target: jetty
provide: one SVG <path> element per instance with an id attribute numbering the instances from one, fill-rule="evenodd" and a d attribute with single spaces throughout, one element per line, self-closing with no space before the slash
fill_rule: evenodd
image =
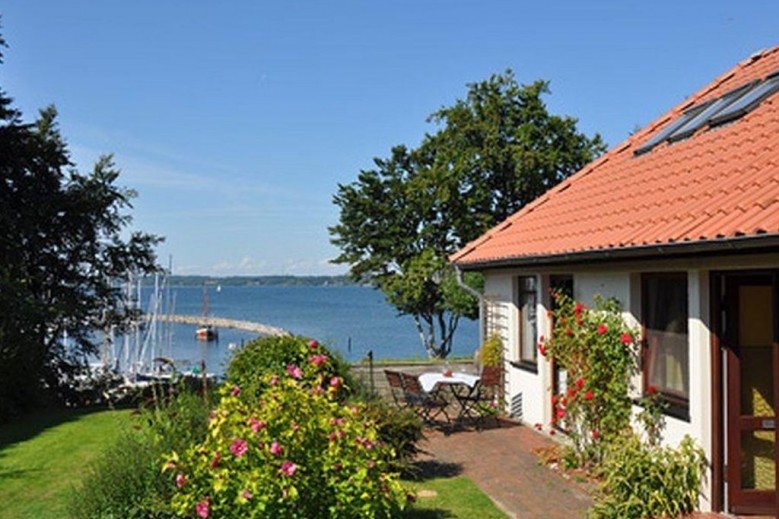
<path id="1" fill-rule="evenodd" d="M 278 336 L 291 335 L 290 332 L 280 328 L 259 323 L 254 322 L 206 316 L 180 315 L 156 315 L 158 321 L 199 325 L 209 325 L 221 328 L 230 328 L 243 330 L 256 333 L 267 336 Z"/>

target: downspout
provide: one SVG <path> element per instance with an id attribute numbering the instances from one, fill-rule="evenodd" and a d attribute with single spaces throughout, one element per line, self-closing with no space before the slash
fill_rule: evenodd
<path id="1" fill-rule="evenodd" d="M 485 339 L 484 323 L 483 323 L 485 307 L 485 298 L 482 294 L 468 285 L 464 282 L 462 270 L 457 265 L 453 263 L 453 266 L 455 270 L 457 283 L 462 288 L 469 294 L 478 300 L 479 304 L 479 311 L 480 321 L 482 321 L 482 326 L 480 326 L 480 343 L 483 343 Z"/>
<path id="2" fill-rule="evenodd" d="M 483 295 L 465 283 L 462 276 L 462 272 L 460 268 L 455 264 L 453 264 L 456 274 L 456 278 L 458 285 L 471 295 L 476 298 L 479 302 L 480 306 L 484 303 L 484 299 Z"/>

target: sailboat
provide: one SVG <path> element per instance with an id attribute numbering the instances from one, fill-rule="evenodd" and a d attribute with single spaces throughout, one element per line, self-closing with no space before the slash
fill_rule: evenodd
<path id="1" fill-rule="evenodd" d="M 216 327 L 208 323 L 204 323 L 197 327 L 195 335 L 198 340 L 211 342 L 218 339 L 218 331 Z M 208 318 L 208 305 L 207 286 L 204 284 L 203 291 L 203 313 L 204 317 Z"/>

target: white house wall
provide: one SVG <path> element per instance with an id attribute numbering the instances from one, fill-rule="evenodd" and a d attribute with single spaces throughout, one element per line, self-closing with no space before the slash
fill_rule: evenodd
<path id="1" fill-rule="evenodd" d="M 601 269 L 588 268 L 561 272 L 532 272 L 524 270 L 508 270 L 485 273 L 485 290 L 494 304 L 498 304 L 506 323 L 501 332 L 507 354 L 515 350 L 518 336 L 518 311 L 516 306 L 515 281 L 518 276 L 537 275 L 538 296 L 538 336 L 549 336 L 551 323 L 546 314 L 551 305 L 548 295 L 550 273 L 573 275 L 574 298 L 590 306 L 594 305 L 596 295 L 606 298 L 615 297 L 623 306 L 623 316 L 630 325 L 639 326 L 641 313 L 640 285 L 642 272 L 656 272 L 660 270 L 655 263 L 622 270 L 613 268 Z M 708 270 L 683 268 L 688 274 L 690 362 L 690 421 L 667 417 L 663 443 L 676 446 L 685 435 L 691 435 L 711 458 L 711 413 L 710 354 Z M 508 412 L 514 399 L 522 398 L 521 421 L 530 425 L 541 423 L 547 431 L 552 417 L 551 394 L 551 368 L 547 359 L 539 355 L 537 374 L 506 361 L 506 404 Z M 634 397 L 639 397 L 641 389 L 641 370 L 633 377 Z M 708 503 L 709 488 L 705 487 L 701 507 L 705 510 L 711 509 Z M 667 265 L 665 270 L 679 270 L 682 265 Z"/>

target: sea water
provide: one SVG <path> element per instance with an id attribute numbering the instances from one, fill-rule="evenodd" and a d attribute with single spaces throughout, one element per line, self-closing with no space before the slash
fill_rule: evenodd
<path id="1" fill-rule="evenodd" d="M 366 358 L 371 351 L 374 359 L 399 359 L 426 358 L 414 320 L 409 316 L 400 316 L 395 308 L 386 302 L 383 293 L 370 287 L 350 286 L 225 286 L 219 287 L 209 286 L 207 296 L 209 316 L 255 322 L 281 328 L 293 334 L 315 338 L 341 354 L 346 360 L 357 361 Z M 220 373 L 230 358 L 231 350 L 257 337 L 257 334 L 236 329 L 220 328 L 218 341 L 207 342 L 195 340 L 195 325 L 174 324 L 166 331 L 171 340 L 163 340 L 158 349 L 160 355 L 172 358 L 182 363 L 188 362 L 194 364 L 204 360 L 209 371 Z M 170 287 L 169 300 L 175 304 L 174 313 L 180 315 L 203 315 L 203 287 Z M 452 355 L 471 356 L 479 344 L 479 330 L 477 321 L 460 319 L 452 349 Z M 144 296 L 147 300 L 151 291 L 144 289 Z"/>

